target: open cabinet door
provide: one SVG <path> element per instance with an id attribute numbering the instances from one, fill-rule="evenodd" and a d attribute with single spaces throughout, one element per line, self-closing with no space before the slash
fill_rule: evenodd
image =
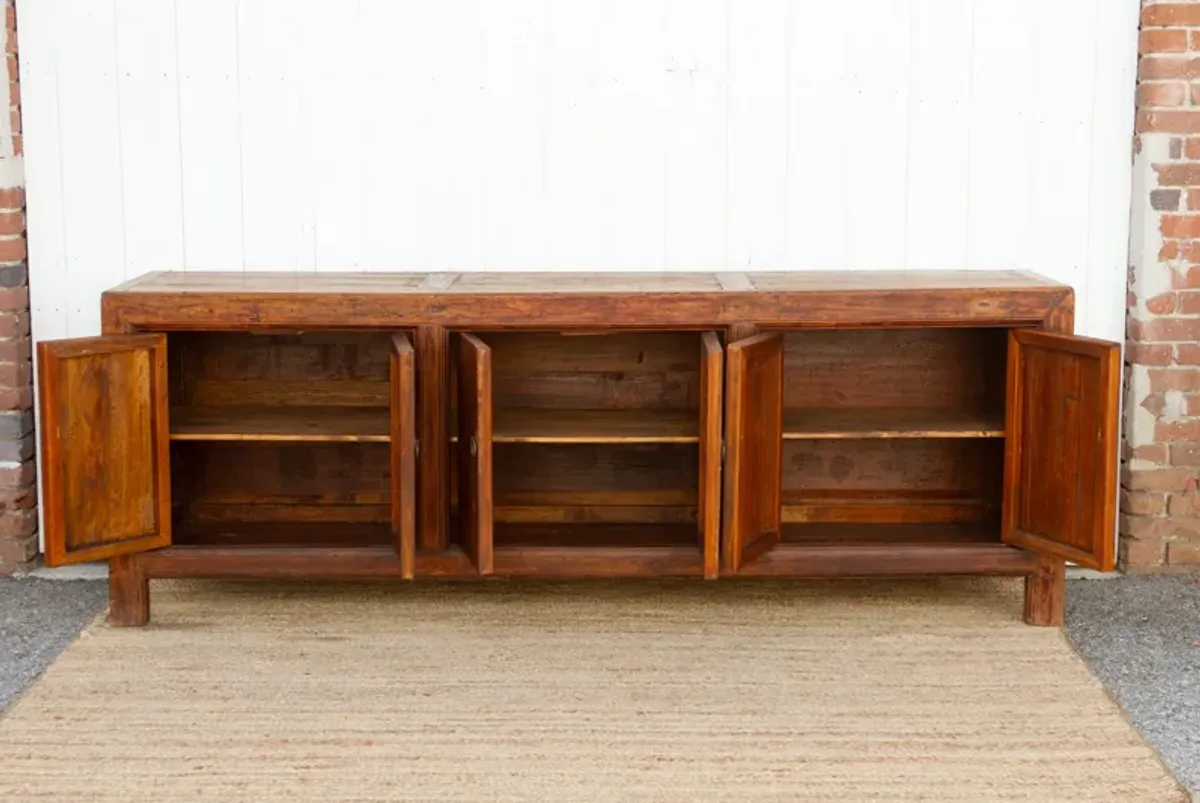
<path id="1" fill-rule="evenodd" d="M 777 334 L 762 334 L 730 344 L 727 350 L 725 439 L 726 443 L 723 560 L 725 570 L 735 573 L 778 543 L 781 523 L 782 450 L 782 337 Z"/>
<path id="2" fill-rule="evenodd" d="M 700 389 L 699 412 L 699 472 L 698 529 L 699 545 L 704 559 L 704 576 L 708 579 L 716 578 L 719 573 L 721 458 L 723 355 L 720 341 L 715 332 L 704 332 L 701 337 Z"/>
<path id="3" fill-rule="evenodd" d="M 416 404 L 414 348 L 405 334 L 395 334 L 392 338 L 392 349 L 390 370 L 391 392 L 390 426 L 391 452 L 392 531 L 403 579 L 412 579 L 415 571 L 416 489 Z"/>
<path id="4" fill-rule="evenodd" d="M 482 575 L 492 574 L 493 569 L 493 478 L 492 378 L 491 349 L 478 338 L 465 333 L 460 335 L 460 347 L 458 355 L 458 398 L 459 500 L 463 549 Z"/>
<path id="5" fill-rule="evenodd" d="M 43 342 L 38 347 L 39 426 L 42 467 L 42 499 L 46 564 L 51 567 L 96 560 L 167 546 L 171 543 L 168 407 L 165 335 L 121 335 Z"/>
<path id="6" fill-rule="evenodd" d="M 1122 376 L 1118 344 L 1086 338 L 1028 330 L 1012 330 L 1009 337 L 1006 426 L 1005 485 L 1001 535 L 1007 543 L 1108 572 L 1113 567 L 1117 468 L 1119 389 Z"/>

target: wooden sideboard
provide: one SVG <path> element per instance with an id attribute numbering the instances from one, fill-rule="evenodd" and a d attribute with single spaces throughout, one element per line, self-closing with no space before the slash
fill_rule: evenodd
<path id="1" fill-rule="evenodd" d="M 1073 336 L 1073 290 L 1026 272 L 301 274 L 153 273 L 103 293 L 102 336 L 38 343 L 44 537 L 49 565 L 109 560 L 111 622 L 129 626 L 148 622 L 150 578 L 750 577 L 792 578 L 986 574 L 1026 576 L 1025 619 L 1040 626 L 1062 623 L 1065 561 L 1107 570 L 1113 566 L 1120 352 L 1117 344 Z"/>

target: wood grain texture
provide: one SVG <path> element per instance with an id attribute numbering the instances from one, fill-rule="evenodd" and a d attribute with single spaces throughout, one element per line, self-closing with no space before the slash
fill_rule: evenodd
<path id="1" fill-rule="evenodd" d="M 1052 620 L 1055 596 L 1031 549 L 1080 548 L 1069 534 L 1053 547 L 1015 537 L 997 544 L 1005 449 L 1013 424 L 997 425 L 1006 387 L 1003 326 L 1071 327 L 1070 291 L 1026 274 L 914 274 L 893 275 L 533 275 L 413 274 L 390 283 L 379 276 L 345 277 L 345 293 L 327 293 L 305 276 L 257 277 L 232 290 L 225 277 L 172 277 L 149 289 L 138 282 L 104 298 L 106 332 L 152 327 L 170 331 L 171 401 L 180 407 L 177 435 L 294 437 L 291 443 L 175 442 L 179 546 L 131 558 L 132 576 L 181 576 L 476 577 L 482 574 L 540 577 L 713 576 L 723 560 L 726 575 L 809 577 L 965 572 L 1029 575 Z M 317 435 L 270 420 L 311 417 L 304 408 L 339 408 L 344 420 L 371 406 L 371 429 L 322 424 Z M 187 421 L 199 406 L 224 406 L 227 420 L 250 403 L 265 417 L 254 427 Z M 1052 393 L 1067 394 L 1075 375 L 1038 355 L 1031 363 Z M 403 408 L 416 411 L 409 471 L 395 463 Z M 447 548 L 451 448 L 457 453 L 456 529 L 464 549 Z M 408 552 L 397 515 L 415 510 L 419 529 Z M 463 334 L 452 376 L 447 326 L 483 334 Z M 703 327 L 721 327 L 732 340 L 723 384 L 720 340 Z M 414 327 L 415 352 L 392 338 L 397 322 Z M 453 407 L 462 442 L 451 442 L 446 413 Z M 730 455 L 724 474 L 719 454 L 723 428 Z M 1056 427 L 1043 423 L 1028 437 L 1045 440 Z M 1058 512 L 1034 505 L 1048 529 Z M 405 361 L 411 380 L 396 378 Z M 1083 402 L 1084 418 L 1099 415 Z"/>
<path id="2" fill-rule="evenodd" d="M 914 327 L 883 329 L 863 329 L 785 330 L 784 335 L 784 409 L 868 408 L 863 413 L 868 415 L 876 408 L 928 408 L 958 410 L 973 413 L 1000 413 L 1003 409 L 1005 330 L 998 328 L 945 327 L 937 328 Z"/>
<path id="3" fill-rule="evenodd" d="M 1002 438 L 1005 434 L 1003 414 L 975 412 L 950 408 L 916 407 L 830 408 L 787 409 L 784 414 L 783 435 L 784 440 L 810 439 L 969 438 Z"/>
<path id="4" fill-rule="evenodd" d="M 227 521 L 217 520 L 190 520 L 179 524 L 173 544 L 182 547 L 206 546 L 221 547 L 317 547 L 332 548 L 396 546 L 393 531 L 387 521 L 360 522 L 352 521 L 254 520 L 241 518 Z"/>
<path id="5" fill-rule="evenodd" d="M 418 501 L 416 491 L 416 392 L 415 353 L 407 335 L 397 334 L 393 336 L 393 349 L 390 372 L 393 397 L 390 413 L 391 461 L 391 519 L 394 542 L 401 565 L 401 574 L 404 579 L 413 579 L 415 570 L 416 542 L 416 514 Z"/>
<path id="6" fill-rule="evenodd" d="M 582 524 L 602 523 L 617 524 L 668 524 L 689 523 L 694 531 L 698 530 L 697 506 L 693 503 L 689 505 L 621 505 L 612 503 L 579 505 L 545 504 L 546 500 L 540 500 L 534 505 L 495 505 L 493 518 L 495 523 L 537 523 Z"/>
<path id="7" fill-rule="evenodd" d="M 819 522 L 891 524 L 912 523 L 976 522 L 994 518 L 999 510 L 999 502 L 977 498 L 953 499 L 919 498 L 874 494 L 869 498 L 805 496 L 803 492 L 785 492 L 781 515 L 783 524 Z"/>
<path id="8" fill-rule="evenodd" d="M 163 330 L 208 329 L 268 329 L 274 327 L 343 327 L 349 319 L 362 328 L 390 329 L 398 320 L 468 329 L 550 328 L 607 327 L 696 327 L 756 322 L 763 326 L 814 325 L 855 327 L 914 324 L 944 325 L 948 321 L 1002 325 L 1038 325 L 1059 306 L 1066 288 L 1030 273 L 997 271 L 907 271 L 867 272 L 817 271 L 747 275 L 755 290 L 724 291 L 714 274 L 540 273 L 465 274 L 445 291 L 431 293 L 419 290 L 426 274 L 376 274 L 357 276 L 318 274 L 159 273 L 105 294 L 101 303 L 113 327 Z"/>
<path id="9" fill-rule="evenodd" d="M 496 410 L 494 417 L 494 443 L 550 443 L 573 444 L 598 443 L 699 443 L 697 415 L 695 411 L 639 409 L 611 410 L 577 410 L 510 408 Z"/>
<path id="10" fill-rule="evenodd" d="M 150 616 L 150 600 L 148 579 L 141 571 L 135 554 L 113 556 L 108 560 L 109 574 L 109 590 L 108 621 L 110 625 L 120 627 L 143 626 L 148 624 Z"/>
<path id="11" fill-rule="evenodd" d="M 604 493 L 623 504 L 632 504 L 631 499 L 643 499 L 638 504 L 656 504 L 656 494 L 667 495 L 661 498 L 678 498 L 679 493 L 687 493 L 694 504 L 699 481 L 697 447 L 693 444 L 580 444 L 567 447 L 551 444 L 500 444 L 493 449 L 496 495 L 507 499 L 512 494 L 571 494 L 582 500 L 582 494 L 599 494 L 598 502 L 602 502 Z"/>
<path id="12" fill-rule="evenodd" d="M 680 577 L 700 577 L 704 570 L 703 557 L 693 544 L 678 546 L 638 546 L 620 544 L 613 546 L 574 547 L 526 545 L 497 548 L 494 576 L 551 579 L 583 578 Z"/>
<path id="13" fill-rule="evenodd" d="M 937 491 L 971 492 L 977 495 L 1000 492 L 1004 441 L 993 439 L 925 439 L 808 439 L 783 441 L 783 488 L 790 490 L 822 491 L 861 494 L 870 491 L 886 494 L 896 492 Z"/>
<path id="14" fill-rule="evenodd" d="M 701 335 L 701 366 L 700 371 L 698 532 L 704 559 L 704 575 L 708 580 L 717 577 L 720 570 L 720 551 L 722 458 L 723 370 L 724 352 L 716 332 L 706 332 Z"/>
<path id="15" fill-rule="evenodd" d="M 632 444 L 596 443 L 592 444 L 502 444 L 493 448 L 495 519 L 499 521 L 608 522 L 697 522 L 699 475 L 698 447 L 693 444 Z"/>
<path id="16" fill-rule="evenodd" d="M 828 578 L 926 576 L 949 574 L 973 574 L 1017 576 L 1028 575 L 1037 567 L 1037 554 L 998 543 L 868 543 L 864 544 L 807 544 L 792 546 L 783 544 L 761 556 L 742 570 L 741 576 L 782 577 L 801 579 Z"/>
<path id="17" fill-rule="evenodd" d="M 329 547 L 281 546 L 259 547 L 237 546 L 179 546 L 136 555 L 139 570 L 148 578 L 274 579 L 361 580 L 402 578 L 402 567 L 391 544 L 370 547 Z M 452 548 L 441 552 L 417 553 L 415 574 L 422 578 L 478 579 L 476 566 L 460 549 Z"/>
<path id="18" fill-rule="evenodd" d="M 1048 627 L 1060 627 L 1064 624 L 1065 610 L 1065 561 L 1051 556 L 1040 556 L 1035 571 L 1025 579 L 1023 620 L 1029 625 Z"/>
<path id="19" fill-rule="evenodd" d="M 43 462 L 42 501 L 46 562 L 51 566 L 90 561 L 168 545 L 171 541 L 166 342 L 163 335 L 111 335 L 102 337 L 39 343 L 38 354 L 41 454 Z"/>
<path id="20" fill-rule="evenodd" d="M 596 547 L 627 548 L 687 547 L 699 554 L 695 547 L 695 528 L 693 523 L 679 524 L 649 523 L 601 523 L 589 524 L 567 523 L 539 523 L 507 523 L 497 526 L 495 532 L 496 549 L 524 546 L 551 546 L 569 548 Z"/>
<path id="21" fill-rule="evenodd" d="M 298 406 L 388 407 L 389 332 L 328 330 L 301 332 L 179 332 L 170 334 L 168 347 L 172 363 L 172 404 L 178 406 L 252 406 L 265 407 Z"/>
<path id="22" fill-rule="evenodd" d="M 840 544 L 888 544 L 892 545 L 915 544 L 935 544 L 1000 543 L 999 527 L 995 521 L 985 522 L 963 523 L 877 524 L 843 523 L 786 524 L 782 529 L 781 544 L 795 545 Z"/>
<path id="23" fill-rule="evenodd" d="M 1007 428 L 1003 533 L 1006 542 L 1104 571 L 1112 570 L 1115 544 L 1116 470 L 1121 348 L 1115 344 L 1075 336 L 1018 329 L 1009 335 Z"/>
<path id="24" fill-rule="evenodd" d="M 170 578 L 189 577 L 219 579 L 305 579 L 360 580 L 386 578 L 401 578 L 401 565 L 391 544 L 384 543 L 372 547 L 254 546 L 237 545 L 177 546 L 138 556 L 140 569 L 149 578 Z M 471 565 L 463 555 L 462 566 L 464 576 L 471 570 Z"/>
<path id="25" fill-rule="evenodd" d="M 189 524 L 214 523 L 249 526 L 272 526 L 282 523 L 301 523 L 339 526 L 346 523 L 384 524 L 391 518 L 391 506 L 388 496 L 379 505 L 356 500 L 343 503 L 314 503 L 294 497 L 276 502 L 267 502 L 260 499 L 251 499 L 241 504 L 230 504 L 198 496 L 186 505 L 187 520 L 176 524 L 172 542 L 177 542 L 176 535 L 186 529 Z"/>
<path id="26" fill-rule="evenodd" d="M 449 333 L 441 326 L 419 326 L 415 332 L 415 355 L 417 366 L 417 437 L 421 446 L 418 458 L 418 486 L 419 502 L 417 509 L 419 549 L 441 553 L 448 547 L 451 463 L 448 438 L 449 384 Z"/>
<path id="27" fill-rule="evenodd" d="M 193 404 L 204 406 L 233 405 L 254 406 L 340 406 L 355 407 L 370 406 L 386 410 L 389 390 L 386 379 L 377 381 L 335 380 L 243 380 L 221 381 L 201 380 L 197 382 L 191 396 Z"/>
<path id="28" fill-rule="evenodd" d="M 1003 489 L 1003 441 L 998 439 L 824 439 L 783 441 L 783 515 L 791 520 L 902 522 L 985 519 L 999 510 Z"/>
<path id="29" fill-rule="evenodd" d="M 780 526 L 782 477 L 782 378 L 783 362 L 782 339 L 778 334 L 765 333 L 728 345 L 725 396 L 725 425 L 726 455 L 724 482 L 722 561 L 724 571 L 736 573 L 778 542 Z"/>
<path id="30" fill-rule="evenodd" d="M 387 442 L 391 439 L 388 408 L 364 407 L 175 407 L 170 412 L 171 428 L 170 439 L 184 441 L 365 442 Z"/>
<path id="31" fill-rule="evenodd" d="M 698 332 L 611 331 L 607 332 L 570 332 L 490 332 L 483 336 L 493 350 L 494 398 L 498 413 L 513 408 L 581 409 L 586 410 L 697 410 L 699 393 Z"/>
<path id="32" fill-rule="evenodd" d="M 147 273 L 107 292 L 111 296 L 181 292 L 252 293 L 263 295 L 312 293 L 389 295 L 394 294 L 425 295 L 430 277 L 444 274 L 374 272 L 366 274 L 294 272 L 272 272 L 160 271 Z M 757 292 L 888 292 L 922 290 L 969 290 L 1046 288 L 1057 298 L 1067 286 L 1027 271 L 831 271 L 753 272 L 743 274 Z M 683 293 L 732 292 L 723 288 L 719 276 L 732 274 L 671 272 L 661 273 L 631 272 L 506 272 L 464 273 L 448 286 L 431 288 L 448 295 L 501 295 L 512 293 L 587 294 L 601 289 L 632 294 L 651 294 L 664 291 Z"/>
<path id="33" fill-rule="evenodd" d="M 173 466 L 186 469 L 187 485 L 180 484 L 174 496 L 184 520 L 234 522 L 370 522 L 385 524 L 391 520 L 390 444 L 325 442 L 309 443 L 175 442 L 171 448 Z"/>
<path id="34" fill-rule="evenodd" d="M 491 350 L 482 340 L 463 332 L 459 336 L 458 369 L 458 448 L 460 472 L 459 495 L 462 547 L 483 576 L 492 573 L 493 559 L 493 411 Z"/>

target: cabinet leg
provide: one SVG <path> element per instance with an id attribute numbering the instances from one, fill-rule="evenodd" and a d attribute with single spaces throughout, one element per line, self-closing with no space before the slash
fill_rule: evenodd
<path id="1" fill-rule="evenodd" d="M 108 622 L 114 626 L 143 626 L 148 623 L 150 610 L 149 601 L 149 580 L 139 569 L 135 555 L 113 557 L 109 561 L 109 593 Z"/>
<path id="2" fill-rule="evenodd" d="M 1024 620 L 1028 625 L 1060 627 L 1064 622 L 1065 592 L 1065 562 L 1060 559 L 1042 557 L 1034 574 L 1027 576 L 1025 581 Z"/>

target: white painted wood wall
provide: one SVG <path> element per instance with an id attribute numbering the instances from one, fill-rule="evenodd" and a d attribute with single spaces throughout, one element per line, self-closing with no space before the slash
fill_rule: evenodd
<path id="1" fill-rule="evenodd" d="M 18 0 L 34 335 L 39 339 L 98 333 L 100 291 L 129 277 L 155 269 L 348 271 L 562 269 L 577 270 L 1027 268 L 1073 284 L 1079 331 L 1116 340 L 1122 336 L 1138 0 L 405 0 Z"/>

